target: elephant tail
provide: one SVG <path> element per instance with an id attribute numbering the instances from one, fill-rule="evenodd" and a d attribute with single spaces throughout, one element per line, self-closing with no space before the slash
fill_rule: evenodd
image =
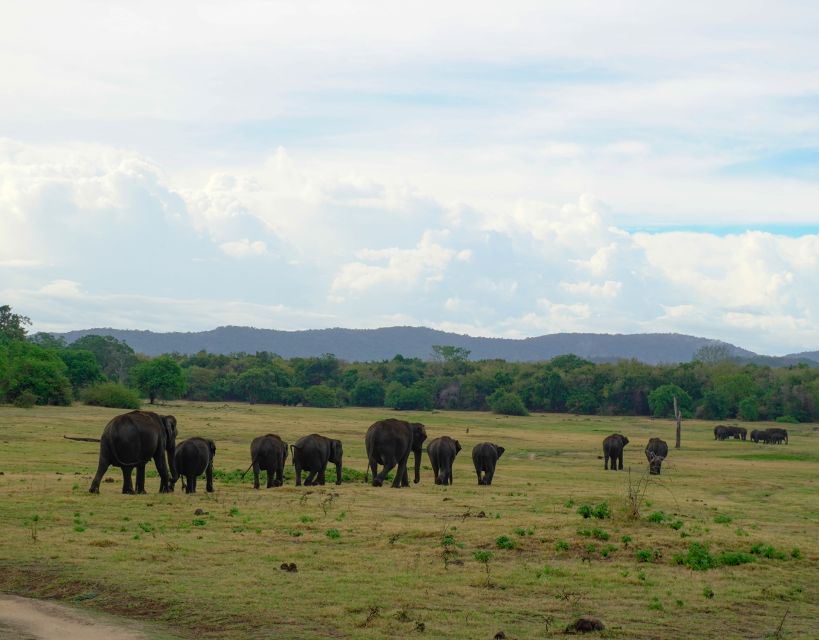
<path id="1" fill-rule="evenodd" d="M 73 437 L 64 435 L 63 437 L 66 439 L 70 440 L 88 442 L 93 442 L 98 443 L 102 440 L 99 438 L 77 437 Z"/>
<path id="2" fill-rule="evenodd" d="M 254 457 L 249 467 L 241 474 L 241 478 L 243 479 L 250 469 L 255 465 L 257 461 L 257 457 Z"/>

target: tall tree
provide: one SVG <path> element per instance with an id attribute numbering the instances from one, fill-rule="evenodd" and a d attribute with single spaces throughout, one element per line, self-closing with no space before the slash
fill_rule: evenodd
<path id="1" fill-rule="evenodd" d="M 69 345 L 74 349 L 82 349 L 92 352 L 104 374 L 113 380 L 121 383 L 125 382 L 129 371 L 137 362 L 136 356 L 133 349 L 126 343 L 111 336 L 92 335 L 82 337 Z"/>
<path id="2" fill-rule="evenodd" d="M 26 327 L 31 325 L 31 321 L 28 317 L 13 313 L 10 305 L 2 305 L 0 308 L 0 340 L 14 341 L 15 340 L 25 340 L 27 332 Z"/>
<path id="3" fill-rule="evenodd" d="M 139 364 L 131 371 L 138 389 L 149 398 L 150 403 L 154 404 L 156 398 L 169 400 L 181 397 L 185 391 L 185 380 L 180 366 L 169 356 L 160 356 Z"/>

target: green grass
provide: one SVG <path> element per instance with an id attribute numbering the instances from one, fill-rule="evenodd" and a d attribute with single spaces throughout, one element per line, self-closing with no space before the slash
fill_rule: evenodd
<path id="1" fill-rule="evenodd" d="M 684 421 L 682 450 L 671 450 L 660 478 L 651 477 L 639 519 L 628 519 L 625 498 L 629 472 L 603 471 L 601 438 L 615 431 L 629 436 L 624 462 L 635 481 L 647 468 L 642 449 L 650 437 L 674 438 L 672 421 L 565 415 L 500 416 L 469 412 L 393 413 L 385 410 L 284 408 L 276 406 L 179 402 L 158 409 L 178 416 L 180 439 L 199 434 L 217 441 L 215 493 L 159 495 L 156 474 L 149 474 L 146 496 L 122 496 L 120 470 L 111 468 L 98 496 L 86 493 L 97 462 L 97 444 L 65 441 L 62 434 L 96 437 L 117 410 L 94 407 L 0 407 L 0 521 L 4 528 L 0 556 L 0 589 L 31 596 L 57 598 L 143 620 L 155 620 L 182 638 L 343 637 L 370 639 L 398 636 L 460 639 L 489 637 L 500 629 L 509 637 L 562 637 L 562 630 L 582 613 L 599 616 L 616 638 L 692 637 L 696 638 L 756 637 L 776 628 L 788 610 L 781 637 L 811 637 L 819 614 L 816 478 L 819 435 L 809 424 L 789 427 L 792 443 L 756 453 L 753 443 L 713 443 L 713 423 Z M 366 468 L 362 436 L 371 422 L 391 414 L 426 423 L 430 438 L 445 434 L 459 439 L 465 450 L 456 460 L 452 487 L 435 486 L 425 454 L 421 482 L 406 489 L 374 488 L 359 482 Z M 253 490 L 251 472 L 241 481 L 238 476 L 250 464 L 250 439 L 270 431 L 290 442 L 313 431 L 343 439 L 345 484 L 295 488 L 289 459 L 283 488 Z M 478 487 L 468 452 L 473 444 L 490 440 L 505 447 L 492 487 Z M 687 560 L 694 540 L 704 548 L 715 566 L 700 572 L 674 562 L 675 555 Z M 731 513 L 731 526 L 714 525 L 715 515 Z M 661 524 L 647 521 L 652 512 L 666 515 Z M 589 521 L 577 513 L 578 505 L 589 505 Z M 281 570 L 284 563 L 296 563 L 298 571 Z M 696 548 L 691 564 L 703 559 Z M 737 537 L 737 525 L 750 537 Z"/>

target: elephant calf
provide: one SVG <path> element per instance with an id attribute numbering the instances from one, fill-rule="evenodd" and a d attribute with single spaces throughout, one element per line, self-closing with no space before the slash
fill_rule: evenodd
<path id="1" fill-rule="evenodd" d="M 619 470 L 623 470 L 623 449 L 629 442 L 628 438 L 620 434 L 612 434 L 604 439 L 603 443 L 604 461 L 604 469 L 609 470 L 609 462 L 611 459 L 611 470 L 617 470 L 617 464 L 619 461 Z"/>
<path id="2" fill-rule="evenodd" d="M 435 479 L 435 484 L 442 485 L 451 485 L 453 481 L 453 477 L 452 468 L 456 457 L 462 448 L 459 442 L 447 436 L 432 439 L 428 444 L 427 451 L 432 467 Z"/>
<path id="3" fill-rule="evenodd" d="M 252 465 L 254 476 L 254 489 L 260 489 L 259 476 L 260 470 L 264 469 L 267 474 L 267 488 L 282 486 L 285 462 L 288 454 L 288 445 L 276 434 L 267 434 L 254 438 L 251 444 Z"/>
<path id="4" fill-rule="evenodd" d="M 472 458 L 478 479 L 478 485 L 491 485 L 492 483 L 497 462 L 506 449 L 489 442 L 484 442 L 474 446 L 472 452 Z"/>
<path id="5" fill-rule="evenodd" d="M 193 437 L 184 441 L 177 446 L 174 457 L 174 484 L 182 476 L 183 489 L 188 493 L 195 493 L 197 477 L 206 473 L 206 492 L 213 492 L 213 460 L 216 450 L 215 444 L 213 440 L 197 437 Z"/>
<path id="6" fill-rule="evenodd" d="M 645 449 L 645 453 L 649 463 L 650 475 L 660 475 L 662 463 L 668 454 L 668 446 L 666 442 L 659 438 L 651 438 L 648 443 Z"/>
<path id="7" fill-rule="evenodd" d="M 340 440 L 332 439 L 316 434 L 312 434 L 301 438 L 291 446 L 293 463 L 295 468 L 296 486 L 301 486 L 301 478 L 302 470 L 307 471 L 308 475 L 304 483 L 307 487 L 314 484 L 325 485 L 325 472 L 329 461 L 336 465 L 336 485 L 340 485 L 342 481 L 342 464 L 343 448 Z"/>

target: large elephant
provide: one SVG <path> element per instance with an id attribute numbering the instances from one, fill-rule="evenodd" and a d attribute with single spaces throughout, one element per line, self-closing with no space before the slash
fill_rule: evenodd
<path id="1" fill-rule="evenodd" d="M 485 441 L 474 446 L 472 452 L 472 458 L 478 480 L 478 485 L 491 485 L 493 480 L 496 466 L 499 459 L 505 450 L 503 447 Z"/>
<path id="2" fill-rule="evenodd" d="M 264 469 L 267 474 L 267 488 L 282 486 L 285 462 L 288 455 L 288 445 L 276 434 L 267 434 L 254 438 L 251 444 L 251 454 L 254 479 L 254 488 L 258 490 L 260 486 L 259 479 L 260 469 Z"/>
<path id="3" fill-rule="evenodd" d="M 451 485 L 453 482 L 453 475 L 452 470 L 455 458 L 462 448 L 459 442 L 448 436 L 443 436 L 434 439 L 427 444 L 427 451 L 432 467 L 436 484 L 441 485 Z"/>
<path id="4" fill-rule="evenodd" d="M 368 460 L 368 472 L 372 470 L 373 475 L 372 486 L 382 486 L 387 475 L 392 469 L 397 467 L 392 487 L 397 488 L 404 486 L 409 486 L 407 469 L 408 459 L 411 452 L 415 454 L 415 467 L 414 483 L 420 482 L 420 470 L 422 446 L 427 437 L 425 426 L 420 423 L 410 423 L 404 420 L 390 418 L 376 422 L 368 428 L 365 437 L 365 444 Z M 383 465 L 382 472 L 378 473 L 378 465 Z"/>
<path id="5" fill-rule="evenodd" d="M 724 425 L 718 425 L 714 427 L 714 439 L 717 440 L 723 441 L 731 437 L 732 433 L 731 428 Z"/>
<path id="6" fill-rule="evenodd" d="M 122 494 L 145 493 L 145 465 L 153 458 L 160 477 L 160 493 L 172 492 L 173 459 L 177 434 L 177 423 L 174 416 L 163 416 L 147 411 L 133 411 L 115 417 L 106 424 L 100 439 L 65 437 L 72 440 L 100 442 L 100 449 L 98 467 L 89 489 L 90 493 L 99 493 L 99 487 L 103 477 L 109 467 L 114 466 L 121 468 L 123 476 Z M 137 468 L 136 492 L 132 484 L 131 475 L 133 468 Z"/>
<path id="7" fill-rule="evenodd" d="M 648 443 L 645 449 L 645 453 L 649 463 L 650 475 L 660 475 L 662 463 L 668 454 L 668 446 L 666 442 L 659 438 L 651 438 Z"/>
<path id="8" fill-rule="evenodd" d="M 206 477 L 206 492 L 213 492 L 213 458 L 216 452 L 216 447 L 213 440 L 197 437 L 192 437 L 182 442 L 177 446 L 174 458 L 174 472 L 173 483 L 175 484 L 179 477 L 183 477 L 182 485 L 187 493 L 195 493 L 197 477 L 204 473 Z"/>
<path id="9" fill-rule="evenodd" d="M 620 434 L 612 434 L 604 439 L 603 443 L 604 461 L 604 469 L 609 470 L 609 460 L 611 460 L 611 470 L 617 470 L 617 464 L 619 461 L 619 470 L 623 470 L 623 449 L 629 442 L 628 438 Z"/>
<path id="10" fill-rule="evenodd" d="M 291 446 L 293 463 L 295 468 L 296 486 L 301 486 L 301 478 L 302 470 L 309 472 L 304 484 L 308 486 L 314 484 L 325 485 L 325 472 L 329 461 L 336 465 L 336 485 L 340 485 L 342 481 L 342 463 L 343 449 L 341 440 L 327 438 L 318 434 L 312 434 L 301 438 Z"/>
<path id="11" fill-rule="evenodd" d="M 773 442 L 778 444 L 783 442 L 788 445 L 788 431 L 783 428 L 770 428 L 766 430 L 770 435 L 770 440 Z"/>

